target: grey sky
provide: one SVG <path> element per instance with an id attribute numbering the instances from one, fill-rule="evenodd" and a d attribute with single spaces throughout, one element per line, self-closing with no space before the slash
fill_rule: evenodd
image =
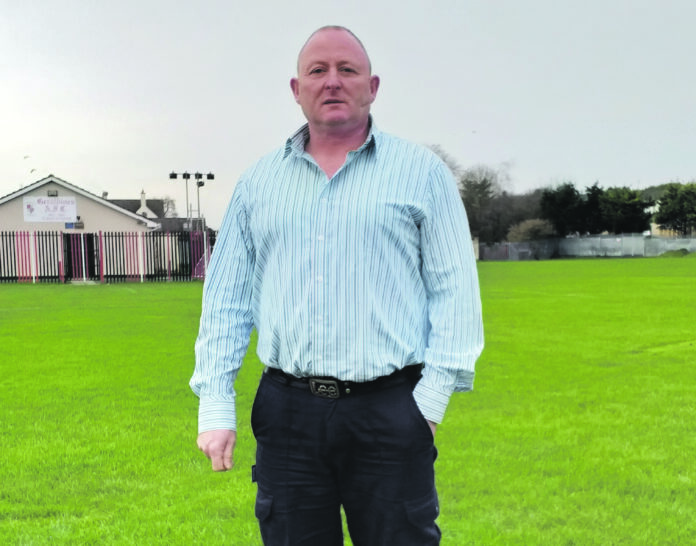
<path id="1" fill-rule="evenodd" d="M 0 196 L 51 173 L 97 194 L 107 190 L 112 198 L 137 198 L 143 188 L 150 197 L 175 197 L 180 215 L 185 215 L 184 183 L 168 181 L 169 171 L 213 171 L 217 178 L 201 190 L 201 210 L 216 228 L 238 177 L 256 158 L 282 143 L 304 120 L 287 84 L 293 74 L 297 52 L 310 32 L 325 24 L 346 24 L 361 38 L 383 83 L 372 111 L 379 128 L 424 144 L 438 144 L 464 167 L 482 164 L 509 169 L 509 191 L 520 192 L 569 180 L 581 188 L 591 185 L 643 187 L 675 180 L 696 180 L 696 34 L 696 2 L 689 0 L 422 0 L 247 2 L 212 0 L 177 4 L 156 0 L 122 0 L 118 2 L 0 0 Z"/>

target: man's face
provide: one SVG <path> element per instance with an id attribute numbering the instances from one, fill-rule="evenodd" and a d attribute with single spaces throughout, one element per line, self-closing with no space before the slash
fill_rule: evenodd
<path id="1" fill-rule="evenodd" d="M 343 30 L 325 29 L 312 36 L 301 52 L 298 61 L 298 76 L 290 81 L 296 101 L 301 107 L 311 127 L 351 129 L 363 127 L 367 121 L 371 104 L 375 100 L 380 78 L 371 75 L 369 61 L 363 49 L 353 36 Z"/>

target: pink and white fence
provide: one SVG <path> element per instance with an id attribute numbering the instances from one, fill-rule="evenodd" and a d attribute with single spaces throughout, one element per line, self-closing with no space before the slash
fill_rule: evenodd
<path id="1" fill-rule="evenodd" d="M 204 278 L 214 239 L 214 232 L 140 232 L 136 233 L 116 232 L 79 233 L 18 231 L 14 232 L 0 232 L 0 282 L 112 282 L 185 281 Z"/>

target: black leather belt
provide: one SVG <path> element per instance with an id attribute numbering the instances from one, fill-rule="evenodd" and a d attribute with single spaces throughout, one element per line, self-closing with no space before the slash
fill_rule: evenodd
<path id="1" fill-rule="evenodd" d="M 309 390 L 312 394 L 319 397 L 336 399 L 347 396 L 353 396 L 376 391 L 396 386 L 405 383 L 410 383 L 413 388 L 421 377 L 422 364 L 408 366 L 389 375 L 365 382 L 358 382 L 344 381 L 329 377 L 297 377 L 288 374 L 277 368 L 266 368 L 265 372 L 272 380 L 291 387 Z"/>

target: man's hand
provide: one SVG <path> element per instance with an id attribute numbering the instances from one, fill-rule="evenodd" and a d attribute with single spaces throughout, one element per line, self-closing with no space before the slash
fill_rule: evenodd
<path id="1" fill-rule="evenodd" d="M 212 469 L 217 472 L 230 470 L 233 466 L 233 452 L 236 441 L 236 432 L 232 430 L 209 430 L 198 435 L 197 442 L 198 448 L 212 461 Z"/>
<path id="2" fill-rule="evenodd" d="M 429 425 L 432 432 L 434 438 L 436 431 L 437 423 L 427 420 L 428 425 Z"/>

